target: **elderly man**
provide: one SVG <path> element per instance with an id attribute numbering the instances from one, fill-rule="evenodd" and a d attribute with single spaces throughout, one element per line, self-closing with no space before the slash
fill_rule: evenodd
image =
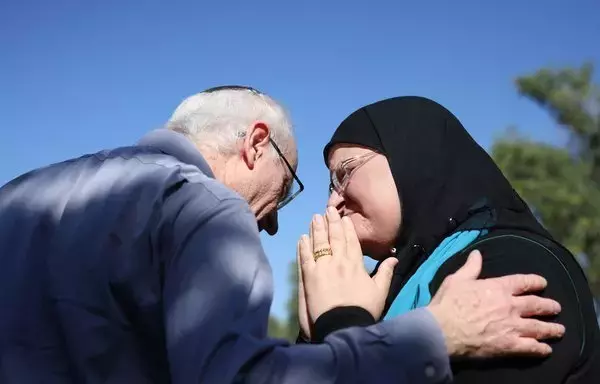
<path id="1" fill-rule="evenodd" d="M 321 345 L 290 346 L 283 341 L 265 338 L 272 295 L 271 271 L 260 243 L 259 228 L 274 234 L 277 230 L 277 212 L 302 188 L 295 174 L 297 156 L 290 121 L 281 107 L 266 95 L 244 87 L 221 87 L 190 97 L 176 110 L 166 129 L 149 133 L 138 145 L 99 152 L 31 171 L 0 188 L 0 376 L 2 383 L 144 383 L 148 382 L 203 383 L 246 382 L 250 383 L 363 382 L 366 377 L 375 382 L 439 382 L 450 378 L 448 355 L 495 355 L 505 353 L 549 353 L 536 339 L 559 336 L 564 331 L 560 326 L 520 317 L 560 311 L 558 303 L 532 296 L 518 305 L 512 295 L 543 288 L 545 280 L 534 276 L 514 276 L 493 280 L 475 280 L 481 260 L 475 257 L 446 284 L 429 307 L 367 328 L 358 327 L 332 333 Z M 344 308 L 369 307 L 373 295 L 361 295 L 356 292 L 376 290 L 384 299 L 391 275 L 384 270 L 373 279 L 355 262 L 361 257 L 351 228 L 330 212 L 328 233 L 324 225 L 313 227 L 313 236 L 346 241 L 327 262 L 313 260 L 305 239 L 300 244 L 310 316 L 313 322 Z M 315 222 L 324 224 L 322 216 L 316 216 Z"/>

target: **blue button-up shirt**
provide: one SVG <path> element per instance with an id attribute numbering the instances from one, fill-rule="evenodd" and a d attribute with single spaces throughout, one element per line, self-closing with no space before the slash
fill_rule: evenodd
<path id="1" fill-rule="evenodd" d="M 330 334 L 322 345 L 289 345 L 284 341 L 265 338 L 273 290 L 271 271 L 260 241 L 256 220 L 245 200 L 216 180 L 196 147 L 181 134 L 160 129 L 143 138 L 138 145 L 101 152 L 41 168 L 19 177 L 0 188 L 0 383 L 227 383 L 238 381 L 253 383 L 350 383 L 359 382 L 428 383 L 441 382 L 451 377 L 442 334 L 429 312 L 424 309 L 366 328 L 351 328 Z"/>

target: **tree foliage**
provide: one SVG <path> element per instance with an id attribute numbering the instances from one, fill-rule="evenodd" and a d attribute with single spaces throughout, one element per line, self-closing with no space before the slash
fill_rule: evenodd
<path id="1" fill-rule="evenodd" d="M 298 335 L 299 326 L 298 323 L 298 287 L 297 264 L 296 262 L 292 262 L 289 267 L 288 278 L 288 283 L 291 288 L 291 292 L 286 305 L 287 318 L 283 320 L 272 316 L 269 319 L 269 336 L 272 337 L 286 339 L 294 343 Z"/>
<path id="2" fill-rule="evenodd" d="M 542 69 L 531 75 L 517 78 L 516 84 L 520 94 L 534 101 L 546 110 L 554 117 L 558 124 L 567 129 L 573 141 L 575 155 L 583 160 L 589 161 L 591 166 L 590 174 L 596 182 L 600 184 L 600 87 L 593 82 L 594 67 L 591 63 L 587 63 L 578 68 L 566 68 L 557 70 L 547 69 Z"/>
<path id="3" fill-rule="evenodd" d="M 274 338 L 279 338 L 286 339 L 288 334 L 287 324 L 274 316 L 271 315 L 269 318 L 268 327 L 268 333 L 269 337 Z"/>
<path id="4" fill-rule="evenodd" d="M 492 156 L 519 193 L 532 207 L 542 222 L 557 239 L 563 243 L 575 254 L 588 261 L 583 264 L 595 294 L 600 296 L 600 87 L 593 83 L 593 65 L 585 64 L 579 68 L 541 69 L 533 74 L 517 78 L 516 83 L 519 93 L 533 101 L 548 112 L 562 128 L 567 130 L 571 139 L 568 148 L 558 148 L 542 143 L 533 142 L 521 137 L 503 138 L 496 141 L 492 149 Z"/>
<path id="5" fill-rule="evenodd" d="M 288 338 L 292 340 L 296 340 L 298 333 L 299 329 L 298 316 L 298 266 L 295 261 L 290 264 L 288 275 L 288 281 L 291 288 L 291 292 L 287 304 L 287 312 L 288 316 L 287 320 L 288 334 Z"/>

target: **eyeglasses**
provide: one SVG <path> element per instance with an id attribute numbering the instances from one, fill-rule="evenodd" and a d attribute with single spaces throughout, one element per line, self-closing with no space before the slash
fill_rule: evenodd
<path id="1" fill-rule="evenodd" d="M 338 166 L 331 171 L 330 176 L 329 194 L 330 194 L 335 190 L 339 195 L 343 195 L 352 175 L 361 167 L 377 155 L 377 152 L 371 152 L 362 155 L 350 158 L 345 160 Z"/>
<path id="2" fill-rule="evenodd" d="M 270 137 L 269 141 L 275 150 L 286 166 L 293 178 L 291 182 L 286 187 L 285 191 L 282 195 L 277 207 L 278 210 L 281 209 L 288 204 L 299 194 L 304 190 L 304 187 L 293 168 L 290 164 L 277 145 Z M 297 188 L 295 187 L 297 184 Z"/>

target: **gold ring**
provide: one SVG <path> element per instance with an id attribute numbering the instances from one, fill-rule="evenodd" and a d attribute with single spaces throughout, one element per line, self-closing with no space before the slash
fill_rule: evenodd
<path id="1" fill-rule="evenodd" d="M 322 248 L 324 249 L 320 249 L 314 252 L 313 255 L 315 261 L 321 257 L 326 256 L 332 256 L 332 252 L 331 248 Z"/>

